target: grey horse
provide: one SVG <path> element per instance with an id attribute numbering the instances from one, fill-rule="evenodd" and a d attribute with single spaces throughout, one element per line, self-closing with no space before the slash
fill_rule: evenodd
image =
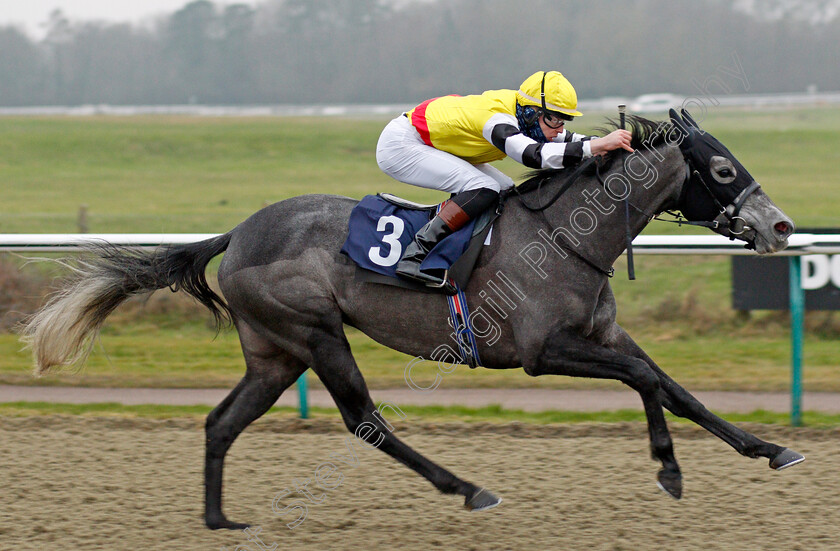
<path id="1" fill-rule="evenodd" d="M 204 241 L 146 252 L 104 244 L 88 259 L 75 263 L 75 273 L 25 325 L 22 338 L 33 348 L 38 374 L 55 367 L 83 362 L 105 318 L 128 297 L 168 287 L 187 292 L 211 310 L 220 325 L 230 319 L 238 331 L 247 369 L 240 383 L 206 418 L 205 521 L 209 528 L 243 528 L 248 525 L 229 521 L 222 511 L 223 462 L 229 447 L 247 426 L 266 412 L 307 369 L 312 369 L 335 400 L 348 430 L 357 434 L 363 425 L 378 448 L 429 480 L 441 493 L 464 495 L 466 508 L 480 511 L 497 505 L 501 499 L 430 461 L 398 439 L 376 409 L 344 333 L 344 325 L 355 327 L 385 346 L 418 357 L 460 363 L 451 341 L 446 297 L 355 280 L 355 267 L 340 254 L 355 200 L 341 196 L 309 195 L 289 199 L 262 209 L 224 235 Z M 781 469 L 805 460 L 801 454 L 761 439 L 717 417 L 669 377 L 616 323 L 616 304 L 609 283 L 610 268 L 625 249 L 628 236 L 635 236 L 659 213 L 678 209 L 689 223 L 705 225 L 765 254 L 783 250 L 795 225 L 767 196 L 733 155 L 685 113 L 671 112 L 670 120 L 659 123 L 632 116 L 633 152 L 614 152 L 606 158 L 587 162 L 575 171 L 540 172 L 520 186 L 493 227 L 491 241 L 480 254 L 465 293 L 478 315 L 472 319 L 483 367 L 497 369 L 523 368 L 530 376 L 557 375 L 618 380 L 640 393 L 648 423 L 652 457 L 662 463 L 656 483 L 674 498 L 681 498 L 682 481 L 662 407 L 697 423 L 749 458 L 766 457 L 772 469 Z M 224 251 L 217 278 L 224 299 L 210 289 L 204 275 L 208 262 Z"/>

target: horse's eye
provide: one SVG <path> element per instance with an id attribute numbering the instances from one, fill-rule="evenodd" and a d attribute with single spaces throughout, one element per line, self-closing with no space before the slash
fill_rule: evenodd
<path id="1" fill-rule="evenodd" d="M 731 160 L 721 156 L 714 156 L 710 158 L 709 167 L 711 174 L 716 181 L 722 184 L 728 184 L 734 181 L 737 175 L 736 170 Z"/>

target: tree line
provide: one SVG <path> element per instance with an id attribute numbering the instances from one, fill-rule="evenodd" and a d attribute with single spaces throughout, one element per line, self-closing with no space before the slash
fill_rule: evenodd
<path id="1" fill-rule="evenodd" d="M 840 30 L 840 20 L 816 25 L 790 20 L 769 21 L 732 10 L 728 3 L 715 0 L 663 0 L 563 2 L 552 0 L 446 0 L 395 3 L 387 0 L 268 0 L 254 7 L 243 4 L 219 6 L 207 0 L 196 0 L 151 25 L 69 21 L 59 10 L 51 14 L 44 39 L 35 40 L 13 26 L 0 27 L 0 106 L 112 104 L 116 105 L 223 104 L 404 103 L 450 93 L 468 94 L 494 88 L 514 88 L 534 70 L 560 69 L 576 86 L 579 97 L 630 96 L 651 92 L 696 93 L 696 85 L 735 55 L 741 60 L 752 93 L 799 92 L 815 86 L 821 90 L 840 90 L 840 72 L 836 68 Z"/>

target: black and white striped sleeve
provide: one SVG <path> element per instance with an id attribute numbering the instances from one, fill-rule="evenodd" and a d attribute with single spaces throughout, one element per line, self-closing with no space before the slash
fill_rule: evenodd
<path id="1" fill-rule="evenodd" d="M 586 141 L 539 143 L 523 134 L 519 128 L 515 117 L 504 114 L 496 114 L 487 121 L 483 128 L 483 134 L 484 138 L 513 159 L 530 168 L 551 168 L 555 169 L 572 167 L 580 163 L 582 159 L 592 156 Z"/>
<path id="2" fill-rule="evenodd" d="M 588 141 L 594 138 L 596 136 L 588 136 L 571 132 L 564 129 L 564 131 L 557 136 L 554 141 L 559 142 L 566 142 L 564 143 L 583 141 Z"/>

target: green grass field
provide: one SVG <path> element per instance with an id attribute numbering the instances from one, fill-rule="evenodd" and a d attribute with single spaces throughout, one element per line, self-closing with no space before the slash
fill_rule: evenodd
<path id="1" fill-rule="evenodd" d="M 395 182 L 380 172 L 374 160 L 374 146 L 385 119 L 294 118 L 214 119 L 180 117 L 42 118 L 0 118 L 0 166 L 5 194 L 0 207 L 0 233 L 68 233 L 78 231 L 78 208 L 86 206 L 88 230 L 95 232 L 224 232 L 268 203 L 304 193 L 334 193 L 357 198 L 379 191 L 390 191 L 418 201 L 437 201 L 444 195 Z M 789 346 L 786 314 L 757 312 L 745 320 L 731 309 L 728 257 L 644 257 L 636 257 L 637 281 L 628 282 L 620 264 L 613 283 L 619 306 L 619 321 L 666 370 L 689 388 L 783 390 L 789 385 Z M 118 312 L 107 326 L 87 367 L 81 372 L 33 380 L 29 374 L 30 361 L 13 334 L 0 334 L 0 383 L 159 386 L 231 386 L 241 375 L 244 367 L 235 334 L 223 333 L 216 338 L 202 311 L 165 293 L 157 293 L 148 303 L 135 302 Z M 775 201 L 801 226 L 840 227 L 840 179 L 836 170 L 840 162 L 840 108 L 817 108 L 767 111 L 715 111 L 701 123 L 731 149 Z M 808 314 L 809 334 L 805 349 L 805 389 L 840 391 L 837 342 L 840 324 L 829 312 Z M 350 331 L 351 343 L 370 386 L 383 388 L 404 385 L 403 371 L 410 358 L 381 347 L 355 331 Z M 516 386 L 575 387 L 614 386 L 610 383 L 557 378 L 532 379 L 520 372 L 472 371 L 464 367 L 445 377 L 445 386 Z M 687 233 L 695 230 L 654 222 L 645 232 L 649 234 Z M 587 115 L 574 130 L 585 133 L 603 123 L 601 115 Z M 498 166 L 516 178 L 526 171 L 509 159 Z M 28 278 L 45 277 L 39 267 L 27 266 Z M 412 372 L 416 379 L 434 374 L 421 368 Z M 38 295 L 29 288 L 17 295 Z"/>

